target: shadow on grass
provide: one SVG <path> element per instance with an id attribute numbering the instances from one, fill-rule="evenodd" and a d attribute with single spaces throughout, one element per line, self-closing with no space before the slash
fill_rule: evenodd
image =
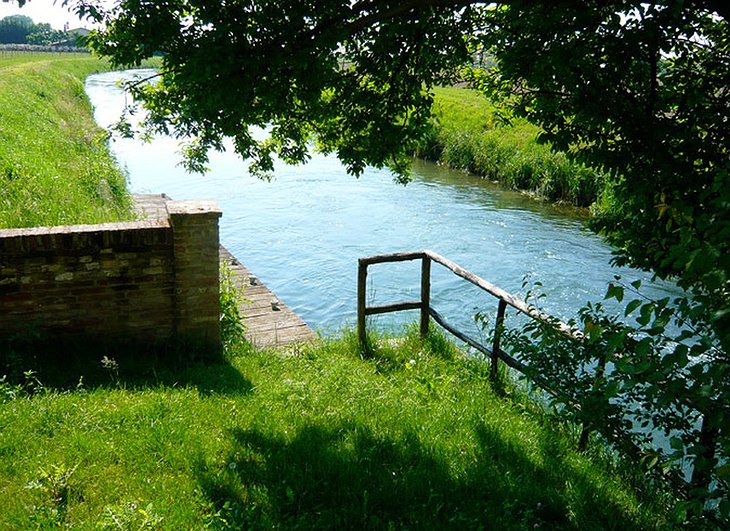
<path id="1" fill-rule="evenodd" d="M 249 394 L 253 385 L 221 355 L 207 356 L 191 355 L 184 351 L 136 346 L 99 344 L 92 347 L 70 343 L 50 345 L 43 342 L 0 347 L 0 376 L 6 375 L 10 384 L 25 385 L 30 375 L 45 389 L 64 391 L 78 388 L 121 387 L 128 389 L 137 389 L 155 387 L 194 386 L 203 395 L 218 393 L 237 395 Z"/>
<path id="2" fill-rule="evenodd" d="M 481 424 L 474 427 L 477 444 L 476 458 L 466 470 L 454 471 L 445 457 L 421 443 L 417 435 L 409 433 L 395 439 L 378 436 L 362 426 L 343 425 L 331 430 L 309 425 L 292 437 L 271 436 L 255 431 L 238 430 L 231 433 L 233 448 L 223 469 L 200 464 L 196 472 L 201 491 L 209 503 L 211 527 L 220 529 L 255 528 L 356 529 L 407 528 L 430 529 L 516 529 L 584 527 L 630 529 L 637 526 L 582 475 L 563 462 L 548 441 L 544 441 L 544 462 L 538 465 L 526 458 L 524 452 L 500 438 L 498 433 Z"/>

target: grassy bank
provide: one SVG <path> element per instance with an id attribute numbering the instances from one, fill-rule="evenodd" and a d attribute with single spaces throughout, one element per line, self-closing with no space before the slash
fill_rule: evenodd
<path id="1" fill-rule="evenodd" d="M 70 390 L 46 389 L 30 380 L 31 395 L 5 383 L 0 392 L 0 529 L 19 529 L 68 525 L 78 529 L 159 527 L 166 529 L 315 528 L 530 529 L 535 528 L 628 529 L 661 526 L 667 513 L 661 502 L 641 489 L 643 481 L 618 472 L 604 460 L 575 452 L 575 437 L 519 397 L 504 397 L 491 390 L 484 363 L 464 358 L 437 336 L 422 344 L 413 334 L 399 347 L 383 347 L 363 359 L 350 337 L 288 355 L 242 349 L 227 364 L 152 369 L 132 376 L 124 363 L 92 367 Z"/>
<path id="2" fill-rule="evenodd" d="M 86 75 L 109 68 L 107 64 L 89 56 L 74 54 L 20 54 L 0 59 L 0 228 L 106 222 L 130 218 L 129 200 L 124 174 L 118 167 L 106 144 L 105 133 L 94 122 L 91 106 L 82 87 Z"/>
<path id="3" fill-rule="evenodd" d="M 417 152 L 417 156 L 470 172 L 500 183 L 508 188 L 530 192 L 555 202 L 564 202 L 577 206 L 588 206 L 595 201 L 602 187 L 601 177 L 596 172 L 568 160 L 563 154 L 551 152 L 548 146 L 537 142 L 538 128 L 521 119 L 516 119 L 509 125 L 500 124 L 493 107 L 483 95 L 469 89 L 452 87 L 436 88 L 434 108 L 434 127 Z"/>

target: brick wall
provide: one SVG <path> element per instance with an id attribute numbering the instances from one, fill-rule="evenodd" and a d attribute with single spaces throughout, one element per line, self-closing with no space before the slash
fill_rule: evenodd
<path id="1" fill-rule="evenodd" d="M 38 332 L 43 340 L 62 344 L 72 340 L 75 344 L 122 343 L 159 348 L 179 344 L 216 353 L 220 350 L 218 266 L 218 220 L 221 213 L 214 203 L 203 201 L 179 202 L 165 201 L 167 214 L 151 220 L 124 223 L 0 230 L 0 342 L 27 331 Z"/>

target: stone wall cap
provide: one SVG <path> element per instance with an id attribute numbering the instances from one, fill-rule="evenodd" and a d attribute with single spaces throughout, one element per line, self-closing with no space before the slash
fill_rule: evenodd
<path id="1" fill-rule="evenodd" d="M 166 204 L 169 215 L 191 215 L 212 214 L 219 217 L 222 215 L 222 211 L 215 201 L 211 200 L 183 200 L 179 201 L 168 201 Z"/>
<path id="2" fill-rule="evenodd" d="M 151 220 L 119 222 L 97 224 L 79 225 L 45 226 L 36 227 L 18 228 L 0 229 L 0 238 L 24 237 L 69 234 L 105 232 L 114 232 L 134 230 L 169 228 L 169 222 L 163 218 L 156 220 Z"/>

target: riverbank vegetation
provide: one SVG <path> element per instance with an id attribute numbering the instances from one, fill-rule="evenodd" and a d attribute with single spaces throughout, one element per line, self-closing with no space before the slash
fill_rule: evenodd
<path id="1" fill-rule="evenodd" d="M 496 107 L 492 105 L 484 94 L 462 87 L 439 87 L 434 90 L 433 118 L 431 126 L 416 150 L 415 156 L 447 165 L 452 168 L 464 170 L 497 182 L 510 189 L 525 191 L 555 202 L 562 202 L 576 206 L 587 207 L 596 201 L 602 191 L 603 177 L 600 173 L 574 161 L 569 160 L 564 154 L 553 151 L 549 145 L 538 142 L 540 129 L 521 118 L 512 117 L 508 124 L 502 119 Z"/>
<path id="2" fill-rule="evenodd" d="M 522 3 L 496 8 L 477 2 L 435 4 L 424 0 L 393 6 L 391 2 L 285 4 L 257 1 L 244 5 L 204 1 L 205 9 L 166 9 L 146 3 L 122 2 L 114 9 L 95 12 L 94 2 L 77 2 L 77 11 L 108 25 L 92 40 L 96 50 L 111 56 L 114 64 L 136 63 L 163 49 L 166 75 L 155 87 L 137 86 L 137 94 L 151 106 L 150 130 L 194 137 L 185 153 L 189 168 L 203 168 L 209 148 L 219 147 L 226 136 L 234 137 L 236 150 L 262 171 L 271 170 L 274 155 L 293 163 L 307 160 L 309 140 L 317 136 L 324 151 L 337 154 L 352 174 L 360 174 L 366 165 L 387 166 L 404 176 L 406 156 L 428 128 L 431 102 L 421 89 L 443 82 L 444 73 L 467 67 L 473 47 L 481 46 L 496 58 L 497 69 L 473 72 L 476 87 L 520 116 L 539 126 L 553 146 L 604 172 L 608 192 L 591 225 L 616 245 L 616 262 L 649 270 L 661 278 L 676 279 L 687 296 L 649 301 L 633 285 L 611 284 L 606 295 L 626 305 L 619 315 L 605 315 L 601 303 L 587 305 L 575 325 L 584 334 L 586 350 L 566 349 L 555 359 L 557 345 L 539 329 L 527 329 L 528 343 L 516 338 L 522 351 L 559 364 L 555 376 L 581 400 L 583 420 L 596 419 L 592 427 L 609 437 L 616 423 L 622 431 L 635 419 L 645 430 L 668 435 L 670 448 L 655 447 L 655 454 L 636 461 L 693 469 L 684 512 L 699 520 L 706 512 L 727 519 L 729 515 L 730 395 L 730 260 L 730 192 L 726 184 L 728 173 L 728 37 L 730 10 L 721 2 L 703 1 L 668 9 L 666 2 L 580 4 L 548 9 L 541 3 Z M 246 126 L 272 123 L 269 139 L 255 139 Z M 576 385 L 574 368 L 594 371 Z M 348 68 L 340 66 L 344 41 Z M 227 36 L 242 35 L 234 44 Z"/>
<path id="3" fill-rule="evenodd" d="M 730 82 L 730 11 L 726 3 L 700 2 L 692 8 L 668 9 L 665 2 L 646 2 L 628 11 L 619 2 L 588 9 L 583 6 L 546 10 L 539 6 L 521 6 L 482 12 L 490 28 L 476 40 L 497 59 L 498 69 L 472 70 L 469 77 L 472 84 L 517 115 L 541 127 L 553 146 L 588 164 L 602 168 L 608 177 L 605 197 L 589 224 L 615 247 L 614 262 L 648 270 L 660 278 L 674 280 L 685 292 L 680 296 L 653 300 L 620 279 L 608 285 L 606 296 L 624 305 L 624 312 L 611 314 L 595 300 L 580 311 L 577 324 L 586 336 L 584 349 L 560 348 L 548 333 L 532 328 L 518 344 L 524 352 L 543 350 L 545 363 L 538 366 L 582 403 L 584 416 L 601 420 L 599 430 L 609 438 L 636 425 L 668 438 L 669 448 L 653 444 L 650 436 L 641 441 L 649 463 L 658 461 L 676 469 L 691 464 L 688 512 L 697 516 L 710 511 L 724 519 L 717 527 L 726 527 L 730 512 L 730 276 L 730 219 L 729 158 Z M 606 366 L 591 379 L 574 377 L 584 369 Z M 630 53 L 641 48 L 646 54 Z"/>
<path id="4" fill-rule="evenodd" d="M 288 352 L 257 351 L 241 345 L 229 355 L 229 361 L 207 366 L 137 368 L 109 351 L 102 360 L 45 388 L 43 371 L 26 377 L 24 386 L 0 385 L 0 528 L 64 526 L 107 529 L 376 528 L 530 529 L 535 528 L 656 528 L 671 522 L 670 499 L 629 468 L 594 449 L 583 455 L 575 451 L 575 434 L 514 389 L 501 394 L 491 388 L 485 363 L 465 356 L 436 334 L 421 343 L 414 329 L 400 342 L 377 340 L 378 346 L 363 356 L 353 335 Z"/>
<path id="5" fill-rule="evenodd" d="M 131 215 L 125 175 L 109 151 L 106 133 L 94 123 L 91 107 L 83 87 L 83 80 L 91 73 L 109 69 L 109 64 L 90 56 L 59 54 L 32 54 L 18 53 L 0 57 L 0 228 L 108 222 L 128 219 Z"/>

